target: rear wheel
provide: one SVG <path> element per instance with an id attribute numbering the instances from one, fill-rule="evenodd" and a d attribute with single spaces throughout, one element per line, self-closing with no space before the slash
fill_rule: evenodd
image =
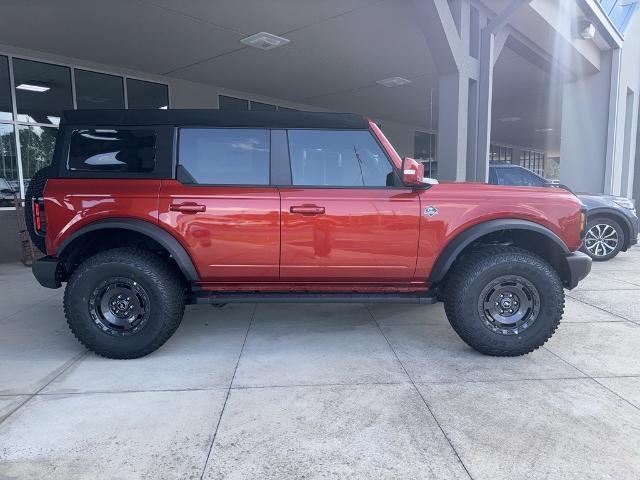
<path id="1" fill-rule="evenodd" d="M 587 231 L 583 245 L 582 251 L 588 255 L 595 261 L 605 261 L 615 257 L 620 252 L 625 241 L 624 231 L 617 221 L 607 218 L 596 218 L 588 222 Z"/>
<path id="2" fill-rule="evenodd" d="M 450 323 L 459 336 L 471 347 L 484 354 L 496 356 L 520 356 L 541 347 L 554 333 L 562 317 L 564 306 L 564 293 L 561 281 L 555 270 L 543 259 L 528 251 L 513 247 L 489 247 L 469 254 L 455 266 L 446 284 L 444 294 L 445 310 Z"/>
<path id="3" fill-rule="evenodd" d="M 104 357 L 121 359 L 136 358 L 149 354 L 166 342 L 179 326 L 184 312 L 184 286 L 180 275 L 172 266 L 155 254 L 134 248 L 119 248 L 98 253 L 81 264 L 73 273 L 65 290 L 64 305 L 67 321 L 73 333 L 87 348 Z"/>

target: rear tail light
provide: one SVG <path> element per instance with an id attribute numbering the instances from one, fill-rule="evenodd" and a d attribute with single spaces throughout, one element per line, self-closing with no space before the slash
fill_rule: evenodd
<path id="1" fill-rule="evenodd" d="M 46 234 L 46 218 L 44 208 L 44 203 L 43 199 L 39 198 L 32 198 L 32 204 L 33 220 L 34 228 L 37 234 L 42 235 Z"/>

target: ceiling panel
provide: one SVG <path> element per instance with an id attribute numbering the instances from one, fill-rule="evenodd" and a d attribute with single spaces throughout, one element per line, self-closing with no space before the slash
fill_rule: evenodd
<path id="1" fill-rule="evenodd" d="M 348 64 L 353 65 L 368 76 L 369 82 L 396 76 L 411 78 L 427 73 L 433 73 L 435 68 L 422 33 L 415 19 L 413 2 L 406 0 L 386 0 L 327 21 L 300 30 L 288 36 L 295 48 L 299 49 L 311 58 L 322 58 L 339 59 Z"/>
<path id="2" fill-rule="evenodd" d="M 143 0 L 143 1 L 187 14 L 249 35 L 257 32 L 264 31 L 280 35 L 295 29 L 331 18 L 380 0 L 343 0 L 337 1 L 315 0 L 235 0 L 231 1 L 217 0 Z"/>
<path id="3" fill-rule="evenodd" d="M 493 102 L 492 107 L 492 139 L 502 142 L 523 145 L 545 150 L 559 150 L 562 107 L 562 82 L 552 77 L 546 72 L 509 49 L 505 47 L 494 68 Z M 519 117 L 517 121 L 502 121 L 510 117 Z M 549 128 L 552 132 L 535 131 Z"/>
<path id="4" fill-rule="evenodd" d="M 371 117 L 393 119 L 400 122 L 406 113 L 420 111 L 418 126 L 428 127 L 430 98 L 430 90 L 435 87 L 437 80 L 435 76 L 424 76 L 416 79 L 410 84 L 389 88 L 374 84 L 360 89 L 337 93 L 320 97 L 313 100 L 314 104 L 330 109 L 358 112 Z M 433 96 L 433 125 L 437 125 L 437 93 L 434 89 Z M 407 119 L 404 123 L 412 123 Z"/>
<path id="5" fill-rule="evenodd" d="M 177 71 L 172 75 L 189 80 L 213 84 L 225 87 L 294 101 L 301 98 L 311 97 L 342 90 L 355 88 L 370 83 L 371 79 L 356 65 L 345 63 L 339 60 L 331 61 L 312 57 L 288 44 L 270 51 L 264 51 L 254 48 L 249 48 Z"/>
<path id="6" fill-rule="evenodd" d="M 34 0 L 9 0 L 2 3 L 0 18 L 0 43 L 57 54 L 154 73 L 163 73 L 184 65 L 220 54 L 240 47 L 240 34 L 139 2 L 127 0 L 92 1 L 78 0 L 39 1 Z"/>

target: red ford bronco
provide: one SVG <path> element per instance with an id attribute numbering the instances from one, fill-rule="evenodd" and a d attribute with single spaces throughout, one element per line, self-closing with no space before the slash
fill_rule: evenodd
<path id="1" fill-rule="evenodd" d="M 389 302 L 432 303 L 442 299 L 452 327 L 468 345 L 487 355 L 516 356 L 533 351 L 551 338 L 563 315 L 564 288 L 571 289 L 590 272 L 591 258 L 578 252 L 585 230 L 585 213 L 579 200 L 567 190 L 464 183 L 443 183 L 423 178 L 422 165 L 410 158 L 401 159 L 375 123 L 354 115 L 299 112 L 239 112 L 196 110 L 106 110 L 65 112 L 60 125 L 52 165 L 38 172 L 29 185 L 26 206 L 28 224 L 35 244 L 47 255 L 33 264 L 34 275 L 43 286 L 56 289 L 65 281 L 64 310 L 71 330 L 86 347 L 110 359 L 143 357 L 161 346 L 178 329 L 186 304 L 245 302 Z"/>

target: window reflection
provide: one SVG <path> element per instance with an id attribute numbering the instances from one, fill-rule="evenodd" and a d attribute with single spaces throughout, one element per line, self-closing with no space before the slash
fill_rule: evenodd
<path id="1" fill-rule="evenodd" d="M 123 78 L 117 76 L 76 69 L 74 70 L 75 76 L 76 102 L 78 109 L 97 109 L 124 108 L 124 99 Z"/>
<path id="2" fill-rule="evenodd" d="M 127 88 L 128 108 L 133 109 L 168 109 L 168 87 L 165 85 L 144 81 L 132 79 L 127 80 Z"/>
<path id="3" fill-rule="evenodd" d="M 13 192 L 20 193 L 15 142 L 14 128 L 12 125 L 0 124 L 0 207 L 9 207 L 13 206 Z"/>
<path id="4" fill-rule="evenodd" d="M 18 115 L 18 121 L 30 123 L 58 124 L 62 110 L 73 109 L 70 69 L 62 66 L 20 59 L 13 59 L 15 90 Z"/>
<path id="5" fill-rule="evenodd" d="M 7 120 L 9 121 L 13 119 L 12 110 L 12 105 L 8 61 L 7 57 L 0 56 L 0 120 Z"/>
<path id="6" fill-rule="evenodd" d="M 26 126 L 20 125 L 18 130 L 19 136 L 24 184 L 25 191 L 33 175 L 40 169 L 50 164 L 53 156 L 57 129 L 52 127 Z"/>

